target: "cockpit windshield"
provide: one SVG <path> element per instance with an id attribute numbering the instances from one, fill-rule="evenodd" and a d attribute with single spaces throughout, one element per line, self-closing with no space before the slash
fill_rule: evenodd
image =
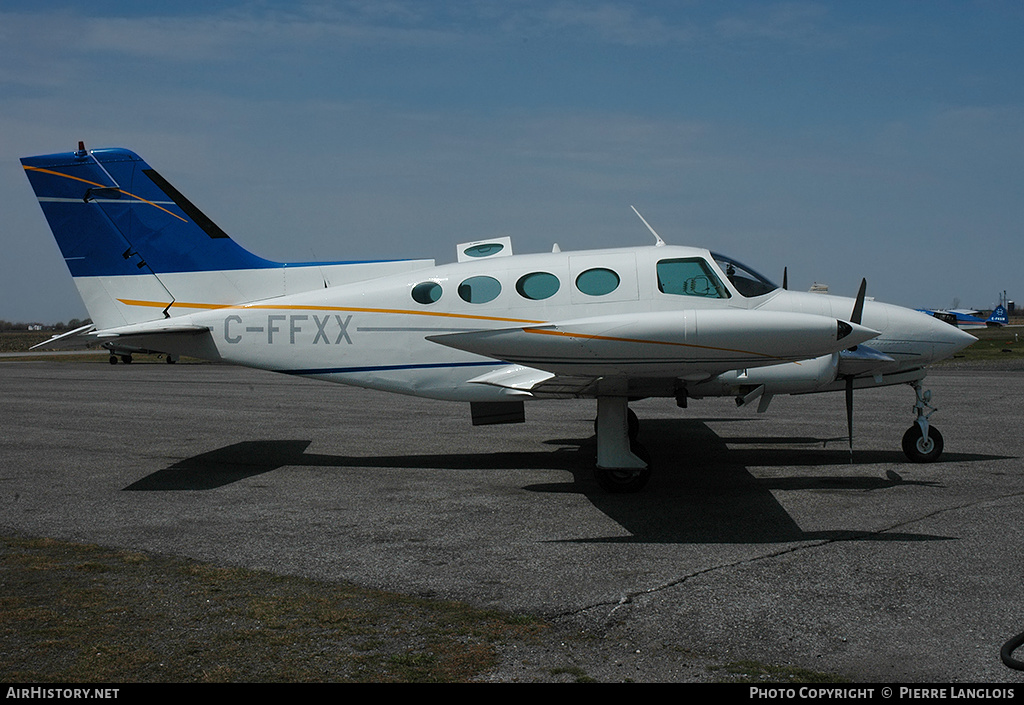
<path id="1" fill-rule="evenodd" d="M 716 262 L 726 274 L 729 280 L 743 297 L 756 297 L 774 291 L 779 288 L 776 284 L 742 264 L 733 259 L 717 253 L 711 253 Z"/>

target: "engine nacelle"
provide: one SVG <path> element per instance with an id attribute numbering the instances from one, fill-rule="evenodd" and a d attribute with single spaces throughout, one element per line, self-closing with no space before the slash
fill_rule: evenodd
<path id="1" fill-rule="evenodd" d="M 834 353 L 804 361 L 726 372 L 709 381 L 688 388 L 688 394 L 693 397 L 735 394 L 742 396 L 759 389 L 758 396 L 770 397 L 779 394 L 793 394 L 813 392 L 835 380 L 838 372 L 839 354 Z"/>

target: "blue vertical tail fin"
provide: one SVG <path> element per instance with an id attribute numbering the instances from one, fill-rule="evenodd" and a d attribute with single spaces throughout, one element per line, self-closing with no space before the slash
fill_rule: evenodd
<path id="1" fill-rule="evenodd" d="M 985 322 L 987 326 L 999 326 L 1008 325 L 1008 316 L 1005 306 L 999 305 L 994 309 L 992 313 Z"/>
<path id="2" fill-rule="evenodd" d="M 21 162 L 73 277 L 101 276 L 109 277 L 232 269 L 266 268 L 279 265 L 256 256 L 241 247 L 136 154 L 124 149 L 80 150 L 74 152 L 24 158 Z"/>
<path id="3" fill-rule="evenodd" d="M 238 244 L 139 156 L 126 149 L 86 150 L 80 142 L 78 151 L 22 158 L 23 167 L 91 318 L 100 330 L 365 280 L 434 264 L 428 260 L 400 260 L 281 263 L 258 257 Z"/>

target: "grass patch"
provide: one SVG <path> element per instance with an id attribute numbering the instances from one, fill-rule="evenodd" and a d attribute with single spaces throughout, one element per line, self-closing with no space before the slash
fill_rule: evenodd
<path id="1" fill-rule="evenodd" d="M 2 331 L 0 334 L 0 352 L 24 352 L 29 350 L 32 346 L 47 340 L 54 335 L 54 331 Z"/>
<path id="2" fill-rule="evenodd" d="M 497 645 L 537 639 L 547 628 L 542 622 L 525 616 L 475 609 L 460 603 L 431 601 L 354 587 L 178 559 L 51 540 L 0 537 L 0 664 L 0 679 L 9 682 L 464 682 L 476 679 L 497 665 Z"/>
<path id="3" fill-rule="evenodd" d="M 996 328 L 992 327 L 965 331 L 976 337 L 978 341 L 956 355 L 953 361 L 982 361 L 1005 360 L 1019 360 L 1024 359 L 1024 342 L 1021 338 L 1024 333 L 1024 328 Z"/>

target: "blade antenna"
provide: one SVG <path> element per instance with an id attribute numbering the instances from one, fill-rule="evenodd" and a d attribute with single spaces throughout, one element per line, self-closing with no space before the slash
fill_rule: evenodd
<path id="1" fill-rule="evenodd" d="M 656 240 L 656 246 L 664 246 L 665 242 L 643 217 L 635 207 L 631 206 L 632 209 L 648 229 L 654 236 Z"/>

